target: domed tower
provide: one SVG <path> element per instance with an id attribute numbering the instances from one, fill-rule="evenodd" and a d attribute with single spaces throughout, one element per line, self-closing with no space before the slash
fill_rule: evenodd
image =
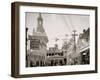
<path id="1" fill-rule="evenodd" d="M 47 50 L 47 46 L 48 38 L 46 34 L 45 29 L 43 27 L 43 19 L 41 13 L 39 13 L 39 15 L 37 19 L 37 26 L 36 31 L 33 27 L 33 34 L 31 35 L 29 35 L 29 39 L 30 43 L 29 41 L 30 49 L 29 47 L 30 52 L 29 50 L 30 54 L 29 54 L 31 58 L 28 59 L 32 59 L 29 61 L 32 62 L 33 67 L 34 65 L 37 66 L 42 66 L 45 62 Z"/>
<path id="2" fill-rule="evenodd" d="M 43 36 L 45 42 L 47 43 L 48 42 L 48 38 L 45 31 L 43 27 L 43 21 L 42 14 L 40 12 L 37 20 L 38 20 L 37 24 L 38 22 L 36 31 L 39 35 L 39 32 L 41 36 Z"/>
<path id="3" fill-rule="evenodd" d="M 45 49 L 46 51 L 47 46 L 48 38 L 46 34 L 45 29 L 43 27 L 43 19 L 41 13 L 39 13 L 39 15 L 37 19 L 37 26 L 36 31 L 34 27 L 33 29 L 33 34 L 29 36 L 29 39 L 31 43 L 30 44 L 30 49 L 33 50 L 44 50 Z M 36 49 L 35 47 L 36 45 Z"/>

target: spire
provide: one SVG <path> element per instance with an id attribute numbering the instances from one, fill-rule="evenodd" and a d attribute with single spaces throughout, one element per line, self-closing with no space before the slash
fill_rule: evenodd
<path id="1" fill-rule="evenodd" d="M 39 32 L 44 33 L 45 31 L 43 27 L 43 19 L 41 13 L 39 13 L 38 22 L 37 28 L 37 32 Z"/>

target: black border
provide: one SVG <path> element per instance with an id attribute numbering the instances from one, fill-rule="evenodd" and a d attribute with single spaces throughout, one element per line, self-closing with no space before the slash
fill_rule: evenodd
<path id="1" fill-rule="evenodd" d="M 52 76 L 65 75 L 80 74 L 96 73 L 98 72 L 97 65 L 98 67 L 97 62 L 98 62 L 97 59 L 97 55 L 98 57 L 97 52 L 98 47 L 97 46 L 98 42 L 97 42 L 98 40 L 97 35 L 98 37 L 97 30 L 98 30 L 97 25 L 98 24 L 97 21 L 97 15 L 98 11 L 96 6 L 88 6 L 74 5 L 70 5 L 56 4 L 40 3 L 23 2 L 22 2 L 15 2 L 11 3 L 11 76 L 16 78 L 35 77 L 48 76 Z M 25 74 L 21 75 L 19 73 L 19 49 L 20 51 L 19 46 L 19 30 L 20 32 L 19 27 L 19 21 L 20 23 L 19 18 L 19 7 L 22 6 L 34 6 L 47 7 L 62 8 L 69 8 L 78 9 L 82 9 L 95 10 L 95 70 L 85 71 L 81 71 L 67 72 L 51 73 L 35 74 L 27 74 L 23 75 Z"/>

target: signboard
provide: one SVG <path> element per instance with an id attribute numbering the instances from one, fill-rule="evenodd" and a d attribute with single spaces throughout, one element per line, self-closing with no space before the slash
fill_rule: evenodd
<path id="1" fill-rule="evenodd" d="M 30 42 L 30 49 L 37 50 L 39 50 L 40 40 L 38 39 L 31 39 Z"/>

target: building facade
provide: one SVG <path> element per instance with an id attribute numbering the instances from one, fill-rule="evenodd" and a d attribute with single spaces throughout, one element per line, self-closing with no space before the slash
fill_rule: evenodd
<path id="1" fill-rule="evenodd" d="M 82 34 L 79 35 L 79 38 L 77 44 L 80 55 L 80 64 L 89 64 L 90 62 L 90 36 L 89 32 L 90 34 L 90 29 L 89 28 L 86 30 L 84 29 Z"/>
<path id="2" fill-rule="evenodd" d="M 28 42 L 27 57 L 27 67 L 43 66 L 45 65 L 45 61 L 47 50 L 47 46 L 48 38 L 43 27 L 43 19 L 40 13 L 39 12 L 39 16 L 37 20 L 38 22 L 36 32 L 33 27 L 33 34 L 32 35 L 28 35 Z"/>
<path id="3" fill-rule="evenodd" d="M 50 47 L 48 51 L 47 52 L 46 66 L 59 66 L 66 65 L 67 62 L 66 55 L 65 56 L 66 52 L 64 50 L 60 49 L 59 50 L 56 43 L 55 46 L 56 47 Z"/>

